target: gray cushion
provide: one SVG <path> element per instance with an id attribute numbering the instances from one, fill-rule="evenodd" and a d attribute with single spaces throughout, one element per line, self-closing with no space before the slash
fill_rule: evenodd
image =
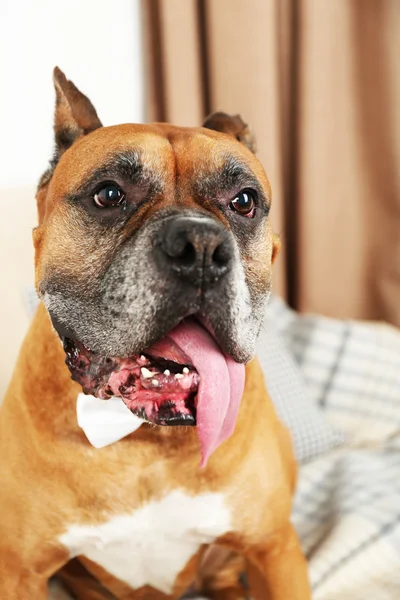
<path id="1" fill-rule="evenodd" d="M 312 402 L 301 370 L 287 342 L 286 330 L 291 327 L 297 317 L 295 312 L 291 311 L 279 298 L 273 296 L 266 313 L 266 317 L 258 339 L 257 352 L 265 377 L 267 387 L 279 416 L 291 432 L 296 456 L 299 462 L 305 462 L 329 450 L 343 442 L 343 435 L 341 431 L 329 423 L 320 407 Z"/>

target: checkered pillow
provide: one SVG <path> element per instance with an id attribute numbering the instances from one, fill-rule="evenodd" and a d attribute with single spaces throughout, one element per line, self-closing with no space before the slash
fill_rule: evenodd
<path id="1" fill-rule="evenodd" d="M 329 423 L 320 407 L 313 403 L 310 392 L 304 380 L 303 374 L 287 341 L 286 331 L 294 326 L 298 318 L 295 312 L 290 310 L 280 298 L 272 297 L 267 310 L 265 320 L 258 339 L 257 354 L 264 372 L 267 387 L 279 416 L 291 432 L 296 456 L 299 462 L 305 462 L 325 452 L 342 443 L 343 439 L 342 432 Z"/>

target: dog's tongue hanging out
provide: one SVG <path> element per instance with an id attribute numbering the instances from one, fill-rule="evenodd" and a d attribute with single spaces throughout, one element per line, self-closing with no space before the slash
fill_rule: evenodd
<path id="1" fill-rule="evenodd" d="M 212 452 L 233 433 L 244 387 L 244 366 L 223 353 L 209 332 L 193 318 L 184 320 L 163 339 L 151 346 L 140 356 L 110 359 L 90 351 L 78 342 L 63 338 L 67 357 L 66 361 L 74 379 L 82 385 L 84 392 L 104 399 L 118 395 L 133 413 L 143 419 L 159 425 L 196 425 L 201 453 L 201 466 L 205 466 Z"/>
<path id="2" fill-rule="evenodd" d="M 245 375 L 244 365 L 236 363 L 231 357 L 224 355 L 210 334 L 202 327 L 193 320 L 183 322 L 169 334 L 170 338 L 185 352 L 200 375 L 200 380 L 197 397 L 197 428 L 201 454 L 201 466 L 205 466 L 208 459 L 214 450 L 233 433 L 243 392 Z"/>

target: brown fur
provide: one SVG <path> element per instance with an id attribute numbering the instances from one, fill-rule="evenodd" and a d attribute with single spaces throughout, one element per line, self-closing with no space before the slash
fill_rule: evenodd
<path id="1" fill-rule="evenodd" d="M 308 600 L 310 596 L 305 560 L 289 520 L 296 470 L 289 434 L 278 420 L 264 385 L 262 372 L 256 358 L 246 366 L 246 382 L 239 416 L 234 434 L 213 453 L 205 469 L 199 470 L 199 450 L 195 428 L 155 428 L 145 424 L 133 434 L 112 445 L 99 450 L 92 447 L 77 424 L 75 408 L 79 386 L 71 381 L 60 342 L 52 327 L 46 310 L 40 305 L 24 342 L 9 389 L 0 412 L 0 503 L 2 516 L 0 530 L 0 597 L 10 600 L 45 599 L 47 579 L 58 571 L 66 585 L 82 600 L 178 598 L 189 586 L 217 600 L 235 600 L 246 595 L 238 583 L 238 573 L 246 562 L 252 596 L 257 600 Z M 95 255 L 86 277 L 97 277 L 109 259 L 109 252 L 124 240 L 127 230 L 117 238 L 105 235 L 100 243 L 86 237 L 81 223 L 69 221 L 65 205 L 57 200 L 73 190 L 102 161 L 109 148 L 142 147 L 150 163 L 156 161 L 160 173 L 172 158 L 168 149 L 173 143 L 176 153 L 181 152 L 180 175 L 183 186 L 192 179 L 196 154 L 207 155 L 210 139 L 221 134 L 213 131 L 178 129 L 164 125 L 144 126 L 125 125 L 93 131 L 89 138 L 83 137 L 86 130 L 96 129 L 98 117 L 79 96 L 79 92 L 56 71 L 57 102 L 62 111 L 57 113 L 56 126 L 73 131 L 78 141 L 59 158 L 56 179 L 46 179 L 39 191 L 40 226 L 35 230 L 36 278 L 38 286 L 50 266 L 71 277 L 76 277 L 89 253 Z M 234 531 L 221 537 L 212 548 L 203 548 L 191 558 L 176 580 L 173 593 L 168 596 L 148 587 L 132 590 L 83 556 L 69 563 L 69 553 L 56 540 L 70 523 L 99 524 L 113 515 L 124 514 L 177 488 L 193 496 L 206 491 L 226 491 L 226 501 L 233 515 Z M 264 235 L 243 259 L 255 287 L 263 288 L 270 275 L 270 264 L 279 247 L 267 224 Z M 235 143 L 234 151 L 250 164 L 269 195 L 269 184 L 259 164 L 249 151 Z M 156 207 L 152 205 L 139 211 L 129 227 L 139 228 Z M 165 202 L 197 202 L 189 192 L 180 199 L 164 194 Z M 226 135 L 225 147 L 232 151 L 230 138 Z M 70 107 L 78 97 L 78 110 Z M 164 178 L 163 185 L 168 188 L 168 178 Z"/>

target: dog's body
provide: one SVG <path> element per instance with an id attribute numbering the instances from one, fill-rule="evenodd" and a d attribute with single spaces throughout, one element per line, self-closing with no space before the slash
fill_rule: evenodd
<path id="1" fill-rule="evenodd" d="M 244 392 L 239 364 L 254 355 L 254 343 L 270 283 L 270 263 L 276 251 L 262 197 L 269 199 L 268 182 L 256 158 L 236 140 L 213 131 L 181 129 L 163 125 L 102 128 L 92 105 L 56 70 L 56 139 L 58 152 L 51 171 L 43 177 L 38 194 L 40 225 L 35 232 L 37 288 L 52 319 L 41 304 L 24 343 L 0 416 L 1 523 L 0 528 L 0 599 L 25 600 L 46 598 L 47 581 L 56 571 L 79 600 L 159 598 L 177 598 L 188 589 L 221 600 L 243 599 L 247 593 L 239 582 L 240 571 L 246 570 L 251 594 L 256 600 L 307 600 L 310 596 L 305 562 L 289 518 L 296 471 L 289 436 L 278 420 L 266 392 L 256 358 L 246 365 Z M 197 427 L 160 427 L 145 423 L 137 431 L 114 444 L 95 450 L 76 423 L 76 398 L 82 387 L 70 379 L 63 350 L 53 325 L 63 340 L 72 376 L 86 389 L 105 399 L 117 391 L 132 411 L 159 425 L 193 425 L 197 418 Z M 88 176 L 97 171 L 97 180 L 115 181 L 116 165 L 128 191 L 114 203 L 102 204 L 117 196 L 116 185 L 108 183 L 106 201 L 102 191 L 94 193 L 97 207 L 86 201 Z M 237 193 L 250 181 L 259 188 L 259 203 L 248 212 L 249 192 Z M 226 403 L 218 404 L 219 379 L 231 388 Z M 180 363 L 188 365 L 177 375 L 155 367 Z M 127 372 L 144 394 L 140 397 L 122 377 Z M 168 348 L 161 354 L 159 340 L 168 340 Z M 238 389 L 241 397 L 240 410 L 234 396 Z M 224 124 L 208 124 L 224 132 Z M 229 128 L 239 123 L 228 119 Z M 235 198 L 228 206 L 224 198 Z"/>

